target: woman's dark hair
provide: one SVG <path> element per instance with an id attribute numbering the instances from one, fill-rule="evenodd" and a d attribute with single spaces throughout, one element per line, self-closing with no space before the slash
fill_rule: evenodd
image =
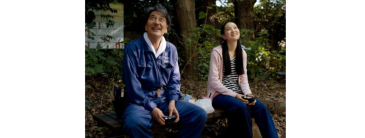
<path id="1" fill-rule="evenodd" d="M 168 29 L 171 23 L 171 19 L 169 14 L 168 14 L 167 10 L 162 4 L 158 3 L 157 4 L 151 7 L 148 7 L 146 10 L 145 16 L 144 19 L 145 25 L 147 24 L 150 14 L 154 11 L 158 11 L 164 14 L 166 19 L 167 26 L 167 30 Z"/>
<path id="2" fill-rule="evenodd" d="M 235 67 L 236 70 L 238 75 L 244 74 L 243 62 L 243 58 L 241 45 L 239 40 L 237 40 L 237 45 L 235 51 L 236 54 Z M 225 67 L 224 71 L 224 75 L 228 75 L 231 74 L 231 70 L 230 59 L 228 49 L 227 41 L 225 40 L 223 40 L 222 46 L 223 60 L 223 64 Z M 226 22 L 221 28 L 221 34 L 224 34 L 225 26 L 225 25 L 230 22 Z M 232 23 L 234 23 L 233 21 Z"/>

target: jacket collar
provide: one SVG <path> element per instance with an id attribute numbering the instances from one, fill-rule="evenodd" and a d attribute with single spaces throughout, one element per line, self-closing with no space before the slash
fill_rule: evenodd
<path id="1" fill-rule="evenodd" d="M 164 37 L 162 35 L 162 39 L 158 50 L 156 51 L 153 46 L 149 38 L 148 37 L 147 33 L 146 31 L 143 35 L 143 37 L 146 43 L 148 48 L 145 49 L 148 51 L 149 51 L 153 52 L 156 58 L 162 53 L 165 51 L 166 47 L 166 41 Z"/>
<path id="2" fill-rule="evenodd" d="M 222 53 L 222 45 L 220 45 L 218 46 L 214 48 L 213 47 L 213 51 L 217 51 L 218 55 L 219 53 L 220 58 L 223 58 Z"/>

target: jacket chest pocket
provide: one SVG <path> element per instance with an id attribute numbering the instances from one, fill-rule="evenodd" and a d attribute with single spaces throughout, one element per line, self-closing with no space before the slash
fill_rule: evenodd
<path id="1" fill-rule="evenodd" d="M 163 63 L 161 66 L 161 70 L 160 70 L 162 77 L 162 78 L 166 83 L 168 82 L 171 75 L 172 74 L 173 74 L 172 70 L 174 67 L 174 65 L 169 62 L 165 62 L 167 63 Z"/>
<path id="2" fill-rule="evenodd" d="M 169 70 L 173 68 L 174 67 L 173 64 L 169 63 L 171 62 L 168 62 L 164 63 L 160 66 L 164 69 Z"/>
<path id="3" fill-rule="evenodd" d="M 151 73 L 152 73 L 153 66 L 152 62 L 139 62 L 138 65 L 138 75 L 139 73 L 141 77 L 144 78 L 144 76 L 148 75 L 147 76 Z"/>

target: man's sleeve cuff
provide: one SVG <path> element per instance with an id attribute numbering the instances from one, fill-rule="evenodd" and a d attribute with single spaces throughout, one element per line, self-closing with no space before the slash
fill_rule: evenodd
<path id="1" fill-rule="evenodd" d="M 170 96 L 169 95 L 168 101 L 169 101 L 173 100 L 178 101 L 179 97 L 179 96 L 175 94 Z"/>
<path id="2" fill-rule="evenodd" d="M 151 112 L 152 110 L 153 112 L 154 107 L 155 109 L 157 105 L 153 102 L 149 102 L 148 104 L 145 104 L 145 109 Z"/>

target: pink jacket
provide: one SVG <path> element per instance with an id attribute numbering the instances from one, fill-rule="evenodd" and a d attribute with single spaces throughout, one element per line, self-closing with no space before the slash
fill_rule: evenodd
<path id="1" fill-rule="evenodd" d="M 218 90 L 219 94 L 228 95 L 234 97 L 237 95 L 237 92 L 231 91 L 233 90 L 228 89 L 222 84 L 223 72 L 223 60 L 222 49 L 221 45 L 216 47 L 211 51 L 210 66 L 208 78 L 207 96 L 212 99 L 216 96 L 215 92 Z M 246 72 L 243 74 L 238 76 L 238 83 L 244 95 L 252 93 L 251 92 L 248 82 L 247 71 L 247 55 L 243 48 L 242 50 L 243 52 L 244 71 Z"/>

